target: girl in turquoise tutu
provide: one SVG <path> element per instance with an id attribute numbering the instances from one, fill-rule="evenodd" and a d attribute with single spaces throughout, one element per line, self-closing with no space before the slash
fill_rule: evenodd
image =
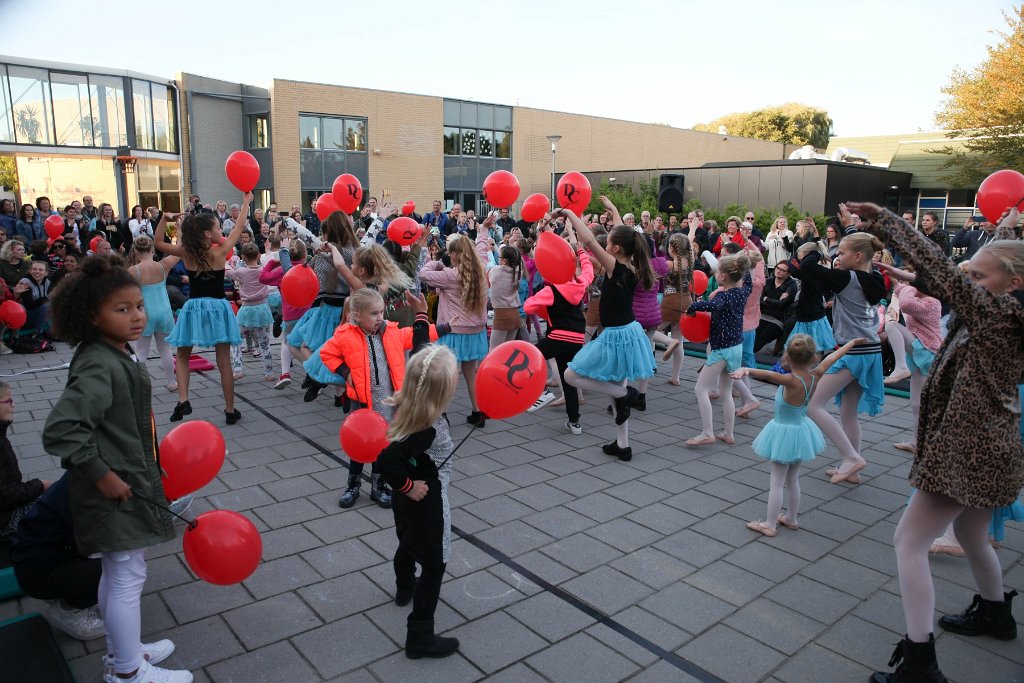
<path id="1" fill-rule="evenodd" d="M 854 339 L 832 353 L 812 369 L 817 351 L 815 339 L 805 333 L 791 336 L 781 362 L 791 370 L 788 374 L 743 367 L 732 373 L 732 377 L 737 380 L 749 376 L 779 385 L 775 398 L 774 415 L 751 445 L 755 453 L 771 462 L 770 488 L 765 521 L 748 521 L 747 527 L 770 538 L 776 536 L 778 523 L 796 531 L 800 499 L 799 476 L 800 465 L 813 459 L 826 447 L 822 432 L 807 415 L 808 407 L 817 382 L 835 362 L 864 339 Z M 784 487 L 787 514 L 781 514 Z"/>
<path id="2" fill-rule="evenodd" d="M 247 221 L 239 220 L 227 236 L 222 237 L 220 224 L 214 214 L 189 214 L 183 221 L 178 244 L 167 244 L 160 240 L 154 243 L 158 250 L 183 258 L 189 279 L 190 297 L 179 313 L 173 329 L 167 340 L 170 345 L 176 347 L 176 366 L 179 400 L 172 413 L 170 421 L 179 421 L 193 412 L 188 397 L 190 374 L 189 361 L 193 346 L 214 347 L 225 401 L 224 413 L 227 424 L 235 424 L 242 416 L 234 405 L 234 382 L 229 348 L 242 342 L 233 310 L 224 293 L 225 262 L 230 256 Z M 250 191 L 244 194 L 239 216 L 247 216 L 253 195 Z M 214 244 L 214 237 L 220 242 Z"/>
<path id="3" fill-rule="evenodd" d="M 268 300 L 270 292 L 269 286 L 260 281 L 261 272 L 259 247 L 251 242 L 242 246 L 241 253 L 243 264 L 229 273 L 239 290 L 241 302 L 236 318 L 241 334 L 250 336 L 253 340 L 253 357 L 263 361 L 265 381 L 274 381 L 273 358 L 270 349 L 270 338 L 274 319 Z M 232 346 L 233 367 L 242 367 L 241 348 Z"/>

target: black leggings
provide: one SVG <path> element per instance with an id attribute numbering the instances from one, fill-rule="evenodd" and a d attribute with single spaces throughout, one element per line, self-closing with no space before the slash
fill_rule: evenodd
<path id="1" fill-rule="evenodd" d="M 413 609 L 408 618 L 409 621 L 432 620 L 439 600 L 439 596 L 446 565 L 442 564 L 434 567 L 423 567 L 415 589 L 413 600 Z M 398 586 L 407 587 L 415 581 L 415 568 L 416 562 L 412 555 L 400 543 L 394 557 L 393 564 L 396 576 L 396 582 Z"/>
<path id="2" fill-rule="evenodd" d="M 565 409 L 570 422 L 576 423 L 580 420 L 579 405 L 578 389 L 565 381 L 565 372 L 569 363 L 573 360 L 577 352 L 582 348 L 582 344 L 552 339 L 547 337 L 537 343 L 537 347 L 542 353 L 545 359 L 555 359 L 565 399 Z"/>
<path id="3" fill-rule="evenodd" d="M 26 594 L 34 598 L 44 600 L 54 600 L 59 599 L 74 609 L 85 609 L 96 605 L 98 601 L 97 593 L 101 574 L 101 560 L 74 556 L 62 562 L 50 562 L 42 563 L 22 562 L 15 565 L 15 576 L 19 585 Z"/>

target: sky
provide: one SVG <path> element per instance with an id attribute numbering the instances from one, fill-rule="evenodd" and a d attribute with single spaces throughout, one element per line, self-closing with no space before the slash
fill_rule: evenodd
<path id="1" fill-rule="evenodd" d="M 0 25 L 8 26 L 0 55 L 130 70 L 171 79 L 180 71 L 267 87 L 277 78 L 374 88 L 610 117 L 686 128 L 733 112 L 796 101 L 827 110 L 840 137 L 931 131 L 951 72 L 958 67 L 969 70 L 984 60 L 1012 4 L 1004 0 L 853 0 L 706 1 L 676 0 L 506 0 L 502 2 L 452 0 L 443 3 L 406 0 L 345 1 L 271 0 L 104 0 L 87 6 L 71 0 L 0 0 Z"/>

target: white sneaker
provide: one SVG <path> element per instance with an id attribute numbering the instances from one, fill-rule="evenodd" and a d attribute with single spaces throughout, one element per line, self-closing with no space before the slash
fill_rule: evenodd
<path id="1" fill-rule="evenodd" d="M 170 639 L 164 639 L 156 642 L 147 644 L 143 643 L 141 646 L 143 659 L 151 665 L 157 664 L 165 660 L 171 656 L 175 650 L 175 645 Z M 106 654 L 103 658 L 103 677 L 104 683 L 119 683 L 120 679 L 116 678 L 116 673 L 114 669 L 114 660 L 112 655 Z"/>
<path id="2" fill-rule="evenodd" d="M 5 355 L 12 354 L 14 351 L 2 342 L 0 342 L 0 355 Z"/>
<path id="3" fill-rule="evenodd" d="M 84 609 L 64 608 L 57 599 L 49 608 L 46 613 L 46 617 L 53 626 L 79 640 L 93 640 L 106 634 L 105 625 L 101 617 L 97 606 Z"/>
<path id="4" fill-rule="evenodd" d="M 153 665 L 144 659 L 142 664 L 134 677 L 128 679 L 118 678 L 115 673 L 113 680 L 111 679 L 113 683 L 192 683 L 193 677 L 191 672 L 183 670 L 172 670 L 160 668 Z"/>
<path id="5" fill-rule="evenodd" d="M 583 430 L 581 425 L 579 422 L 575 422 L 567 421 L 565 427 L 574 435 L 581 435 Z"/>
<path id="6" fill-rule="evenodd" d="M 545 390 L 527 411 L 528 413 L 532 413 L 542 408 L 551 402 L 556 398 L 555 394 L 549 391 Z"/>
<path id="7" fill-rule="evenodd" d="M 194 501 L 194 495 L 189 494 L 172 502 L 168 505 L 168 509 L 174 514 L 183 515 L 188 509 Z"/>

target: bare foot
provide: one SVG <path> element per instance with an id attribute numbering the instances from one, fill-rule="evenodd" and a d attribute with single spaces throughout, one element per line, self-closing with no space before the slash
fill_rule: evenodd
<path id="1" fill-rule="evenodd" d="M 669 384 L 675 386 L 680 386 L 681 383 L 679 379 L 674 379 L 670 378 L 667 382 Z"/>
<path id="2" fill-rule="evenodd" d="M 745 405 L 736 411 L 736 417 L 746 417 L 750 413 L 757 409 L 761 406 L 761 402 L 756 400 L 753 402 Z"/>
<path id="3" fill-rule="evenodd" d="M 746 524 L 747 528 L 757 532 L 767 537 L 775 537 L 777 534 L 777 530 L 767 525 L 766 522 L 760 521 L 751 521 Z"/>
<path id="4" fill-rule="evenodd" d="M 735 445 L 735 440 L 732 436 L 728 436 L 724 433 L 720 433 L 716 435 L 716 439 L 720 440 L 727 444 L 731 445 Z"/>
<path id="5" fill-rule="evenodd" d="M 883 385 L 891 385 L 910 378 L 911 374 L 909 370 L 903 370 L 899 371 L 895 371 L 883 380 Z"/>
<path id="6" fill-rule="evenodd" d="M 714 444 L 716 440 L 714 436 L 706 436 L 702 434 L 695 437 L 691 438 L 686 441 L 687 446 L 697 446 L 710 445 Z"/>
<path id="7" fill-rule="evenodd" d="M 894 448 L 914 454 L 918 451 L 915 443 L 907 442 L 898 442 L 894 444 Z"/>
<path id="8" fill-rule="evenodd" d="M 678 351 L 680 344 L 680 340 L 673 340 L 666 348 L 666 350 L 663 355 L 663 361 L 668 361 Z"/>

